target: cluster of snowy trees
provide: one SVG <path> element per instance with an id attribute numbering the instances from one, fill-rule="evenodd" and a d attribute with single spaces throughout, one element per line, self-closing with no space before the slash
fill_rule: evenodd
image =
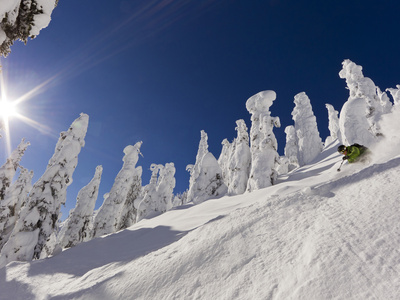
<path id="1" fill-rule="evenodd" d="M 19 163 L 29 144 L 23 140 L 7 161 L 0 169 L 0 268 L 11 261 L 26 261 L 43 258 L 53 255 L 62 249 L 71 247 L 96 237 L 115 232 L 130 226 L 142 219 L 155 216 L 172 208 L 174 199 L 173 190 L 175 186 L 175 168 L 173 163 L 168 163 L 164 166 L 154 164 L 150 167 L 153 173 L 149 184 L 142 188 L 142 167 L 136 167 L 139 158 L 142 142 L 127 146 L 124 150 L 123 165 L 115 180 L 110 192 L 105 195 L 103 205 L 94 212 L 103 170 L 101 165 L 97 167 L 93 179 L 79 191 L 75 208 L 71 211 L 64 223 L 60 224 L 60 208 L 66 201 L 66 189 L 72 182 L 72 176 L 78 162 L 78 156 L 85 143 L 85 138 L 88 126 L 89 118 L 87 114 L 81 114 L 79 118 L 75 120 L 67 131 L 61 133 L 55 148 L 55 152 L 41 178 L 32 186 L 33 172 L 25 169 Z M 16 182 L 12 181 L 19 167 L 20 174 Z"/>
<path id="2" fill-rule="evenodd" d="M 89 119 L 88 115 L 82 114 L 75 120 L 67 131 L 61 133 L 54 154 L 41 178 L 32 186 L 33 172 L 20 166 L 20 160 L 30 144 L 23 140 L 0 169 L 0 268 L 11 261 L 26 261 L 48 257 L 62 250 L 97 237 L 124 229 L 145 218 L 150 218 L 167 211 L 176 206 L 188 203 L 198 204 L 206 200 L 227 195 L 237 195 L 274 185 L 278 175 L 290 172 L 313 161 L 323 149 L 324 144 L 320 137 L 310 100 L 304 92 L 295 95 L 292 116 L 294 124 L 285 127 L 286 141 L 283 157 L 278 154 L 278 144 L 272 129 L 281 127 L 280 118 L 271 116 L 270 108 L 276 99 L 275 91 L 267 90 L 256 94 L 247 100 L 246 107 L 252 118 L 250 131 L 243 119 L 236 121 L 237 137 L 230 143 L 226 138 L 222 142 L 222 150 L 218 160 L 208 150 L 208 137 L 206 132 L 202 131 L 195 164 L 186 166 L 190 174 L 189 189 L 182 194 L 174 196 L 175 178 L 175 167 L 173 163 L 151 165 L 152 175 L 149 184 L 142 186 L 142 166 L 137 166 L 142 142 L 127 146 L 124 150 L 123 165 L 109 193 L 105 194 L 103 204 L 94 212 L 103 170 L 101 166 L 97 166 L 93 179 L 78 193 L 76 205 L 62 225 L 60 221 L 60 207 L 65 203 L 67 187 L 72 183 L 72 176 L 78 162 L 78 156 L 83 146 Z M 359 143 L 370 147 L 382 137 L 381 124 L 382 116 L 400 108 L 400 85 L 382 92 L 371 79 L 363 76 L 362 67 L 346 59 L 339 74 L 346 81 L 350 94 L 339 114 L 332 105 L 327 104 L 330 136 L 326 137 L 325 144 L 338 140 L 345 144 Z M 19 177 L 13 180 L 19 167 Z M 393 97 L 393 103 L 389 97 L 387 91 Z"/>
<path id="3" fill-rule="evenodd" d="M 58 0 L 2 0 L 0 7 L 0 55 L 7 56 L 10 52 L 10 48 L 16 40 L 20 40 L 25 43 L 27 43 L 28 38 L 35 38 L 43 28 L 47 27 L 51 19 L 51 14 L 58 2 Z"/>

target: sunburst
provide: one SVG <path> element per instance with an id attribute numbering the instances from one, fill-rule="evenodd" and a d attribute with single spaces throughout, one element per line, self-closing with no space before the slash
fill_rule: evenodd
<path id="1" fill-rule="evenodd" d="M 23 95 L 17 99 L 9 99 L 7 93 L 7 86 L 5 82 L 2 70 L 0 68 L 0 92 L 1 90 L 0 99 L 0 129 L 5 134 L 1 134 L 6 140 L 6 146 L 8 156 L 11 152 L 11 141 L 10 124 L 10 120 L 14 118 L 22 121 L 32 127 L 44 133 L 51 135 L 55 135 L 49 127 L 36 121 L 21 113 L 19 108 L 23 108 L 23 102 L 30 100 L 34 96 L 42 92 L 47 85 L 54 80 L 56 76 L 52 77 L 33 88 Z"/>

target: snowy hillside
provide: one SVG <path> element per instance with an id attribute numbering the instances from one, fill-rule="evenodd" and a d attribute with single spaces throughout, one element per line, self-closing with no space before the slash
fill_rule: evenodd
<path id="1" fill-rule="evenodd" d="M 207 201 L 196 206 L 188 205 L 171 210 L 158 217 L 140 222 L 126 230 L 84 243 L 50 258 L 27 263 L 15 262 L 0 270 L 0 299 L 221 299 L 400 299 L 400 204 L 398 200 L 400 193 L 400 156 L 376 158 L 370 165 L 346 165 L 337 173 L 341 160 L 336 152 L 337 142 L 330 145 L 310 164 L 279 178 L 276 185 L 242 195 Z"/>

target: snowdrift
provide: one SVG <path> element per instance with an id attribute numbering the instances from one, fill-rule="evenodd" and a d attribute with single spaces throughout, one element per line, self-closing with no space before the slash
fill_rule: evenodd
<path id="1" fill-rule="evenodd" d="M 342 172 L 337 172 L 340 161 L 335 142 L 329 146 L 310 164 L 279 178 L 276 185 L 250 193 L 208 201 L 195 206 L 188 205 L 175 209 L 155 218 L 143 220 L 126 230 L 81 244 L 53 257 L 28 263 L 15 262 L 0 270 L 0 299 L 228 299 L 400 299 L 400 203 L 398 199 L 400 192 L 400 157 L 376 160 L 369 165 L 345 165 Z"/>

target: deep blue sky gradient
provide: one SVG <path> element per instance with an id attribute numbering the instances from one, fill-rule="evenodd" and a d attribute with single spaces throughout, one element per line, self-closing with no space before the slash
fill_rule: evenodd
<path id="1" fill-rule="evenodd" d="M 38 37 L 24 45 L 18 41 L 12 48 L 12 52 L 2 63 L 10 97 L 17 98 L 48 79 L 53 78 L 42 90 L 21 105 L 20 109 L 24 114 L 45 126 L 49 130 L 37 130 L 16 119 L 11 122 L 13 149 L 23 136 L 31 143 L 21 164 L 35 172 L 34 182 L 42 175 L 52 154 L 60 132 L 66 130 L 82 111 L 90 115 L 90 121 L 85 147 L 81 152 L 73 183 L 68 190 L 68 199 L 63 218 L 74 205 L 77 192 L 92 179 L 96 165 L 104 165 L 103 178 L 96 208 L 102 204 L 102 195 L 109 191 L 122 164 L 124 146 L 143 140 L 142 154 L 137 165 L 143 166 L 143 185 L 148 183 L 150 177 L 149 164 L 174 162 L 176 167 L 177 192 L 183 192 L 188 186 L 189 176 L 185 169 L 186 165 L 194 163 L 202 128 L 208 133 L 210 151 L 218 158 L 224 137 L 231 141 L 236 136 L 235 121 L 243 118 L 250 128 L 250 116 L 245 107 L 246 100 L 257 92 L 268 89 L 276 90 L 277 99 L 271 108 L 271 115 L 281 117 L 282 128 L 273 130 L 278 140 L 279 153 L 283 154 L 285 140 L 284 127 L 294 124 L 291 118 L 294 95 L 304 91 L 310 97 L 322 139 L 329 135 L 326 103 L 330 103 L 339 111 L 348 96 L 345 81 L 338 76 L 343 59 L 350 59 L 363 67 L 364 75 L 371 78 L 382 90 L 400 83 L 399 37 L 400 25 L 398 1 L 344 0 L 333 1 L 235 0 L 207 1 L 157 0 L 115 1 L 96 0 L 60 0 L 48 28 L 43 29 Z M 0 142 L 3 150 L 5 141 L 4 137 Z"/>

